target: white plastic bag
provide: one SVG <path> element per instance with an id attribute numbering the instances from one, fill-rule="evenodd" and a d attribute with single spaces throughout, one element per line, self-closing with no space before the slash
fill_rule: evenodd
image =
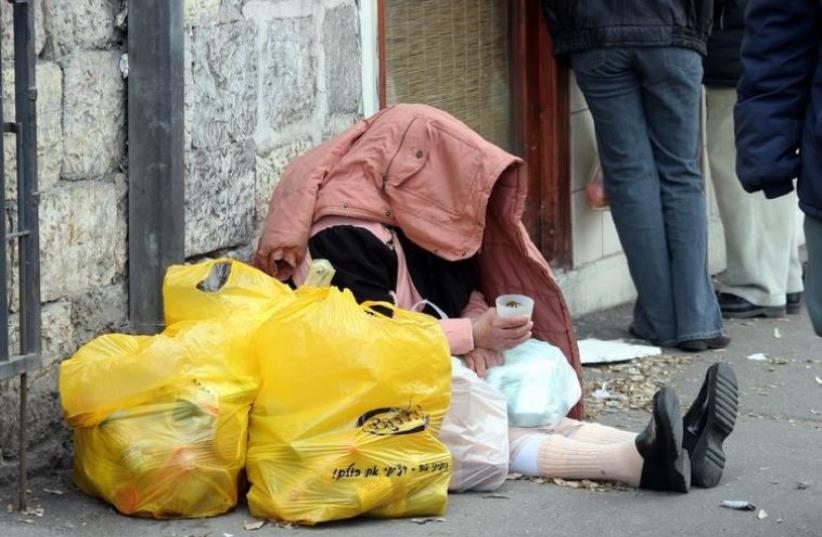
<path id="1" fill-rule="evenodd" d="M 462 492 L 470 490 L 477 491 L 492 491 L 501 486 L 507 478 L 509 459 L 508 420 L 506 397 L 463 365 L 459 359 L 452 357 L 452 403 L 443 423 L 439 438 L 451 451 L 453 462 L 453 474 L 449 487 L 450 491 Z"/>
<path id="2" fill-rule="evenodd" d="M 532 339 L 515 348 L 505 352 L 505 364 L 489 370 L 485 380 L 500 391 L 507 397 L 509 422 L 512 427 L 543 427 L 556 425 L 581 398 L 581 389 L 578 377 L 560 349 L 547 343 Z"/>

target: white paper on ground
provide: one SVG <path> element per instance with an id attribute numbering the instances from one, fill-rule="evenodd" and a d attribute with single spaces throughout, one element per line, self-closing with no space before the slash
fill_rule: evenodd
<path id="1" fill-rule="evenodd" d="M 650 356 L 657 356 L 662 354 L 661 348 L 656 346 L 632 344 L 621 340 L 613 340 L 607 341 L 593 338 L 578 341 L 581 364 L 596 364 L 629 361 L 638 358 Z"/>

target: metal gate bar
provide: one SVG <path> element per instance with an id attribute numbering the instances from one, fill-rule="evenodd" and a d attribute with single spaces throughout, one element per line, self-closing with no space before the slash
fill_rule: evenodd
<path id="1" fill-rule="evenodd" d="M 19 375 L 20 382 L 19 459 L 19 510 L 26 509 L 27 400 L 28 396 L 27 373 L 41 366 L 40 330 L 40 291 L 38 211 L 36 109 L 37 93 L 35 75 L 34 8 L 30 0 L 7 0 L 13 10 L 15 93 L 15 123 L 4 122 L 2 99 L 0 99 L 0 121 L 4 133 L 14 133 L 16 138 L 17 180 L 17 228 L 9 231 L 6 225 L 6 215 L 4 211 L 0 225 L 0 311 L 0 321 L 3 325 L 0 335 L 0 381 Z M 7 243 L 10 239 L 18 241 L 19 319 L 19 354 L 13 354 L 9 347 L 9 317 L 7 287 Z M 0 189 L 5 204 L 5 174 L 2 139 L 0 142 Z M 2 82 L 2 57 L 0 53 L 0 85 Z"/>

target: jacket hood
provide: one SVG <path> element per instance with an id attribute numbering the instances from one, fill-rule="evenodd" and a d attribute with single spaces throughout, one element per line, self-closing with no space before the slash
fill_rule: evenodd
<path id="1" fill-rule="evenodd" d="M 305 255 L 312 225 L 326 216 L 353 217 L 399 227 L 411 242 L 451 262 L 476 256 L 479 289 L 491 301 L 503 293 L 527 294 L 535 299 L 534 336 L 559 347 L 581 376 L 577 345 L 570 316 L 560 290 L 546 261 L 531 241 L 522 221 L 527 194 L 527 177 L 523 161 L 487 141 L 447 112 L 423 105 L 394 105 L 365 120 L 290 163 L 274 192 L 255 257 L 255 265 L 283 281 L 289 278 Z M 582 402 L 571 412 L 572 417 L 582 416 Z"/>

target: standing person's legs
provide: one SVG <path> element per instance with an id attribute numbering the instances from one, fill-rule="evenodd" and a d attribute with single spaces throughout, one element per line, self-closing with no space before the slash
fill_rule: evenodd
<path id="1" fill-rule="evenodd" d="M 806 215 L 804 225 L 807 251 L 808 255 L 808 264 L 805 279 L 807 307 L 815 330 L 818 336 L 822 336 L 822 220 Z"/>
<path id="2" fill-rule="evenodd" d="M 571 59 L 578 83 L 587 101 L 594 119 L 598 149 L 604 172 L 606 190 L 617 230 L 638 295 L 633 327 L 638 335 L 662 345 L 676 344 L 676 323 L 669 254 L 665 231 L 658 173 L 654 163 L 642 102 L 640 82 L 633 67 L 633 49 L 591 49 L 574 55 Z"/>
<path id="3" fill-rule="evenodd" d="M 719 278 L 722 292 L 741 298 L 758 307 L 754 309 L 741 303 L 734 309 L 732 297 L 720 301 L 725 316 L 746 317 L 761 315 L 777 316 L 785 313 L 786 293 L 802 292 L 801 269 L 799 265 L 795 214 L 797 205 L 795 193 L 768 201 L 761 193 L 748 194 L 743 188 L 735 172 L 736 156 L 734 137 L 733 109 L 737 99 L 735 88 L 708 88 L 707 93 L 707 146 L 712 180 L 715 188 L 718 206 L 725 234 L 727 269 Z"/>
<path id="4" fill-rule="evenodd" d="M 699 119 L 702 73 L 701 57 L 697 52 L 682 48 L 666 47 L 662 48 L 645 48 L 636 50 L 638 69 L 641 74 L 643 106 L 660 183 L 665 230 L 670 259 L 674 306 L 676 322 L 676 344 L 712 340 L 723 335 L 720 311 L 708 272 L 707 261 L 707 215 L 704 181 L 699 164 Z"/>

